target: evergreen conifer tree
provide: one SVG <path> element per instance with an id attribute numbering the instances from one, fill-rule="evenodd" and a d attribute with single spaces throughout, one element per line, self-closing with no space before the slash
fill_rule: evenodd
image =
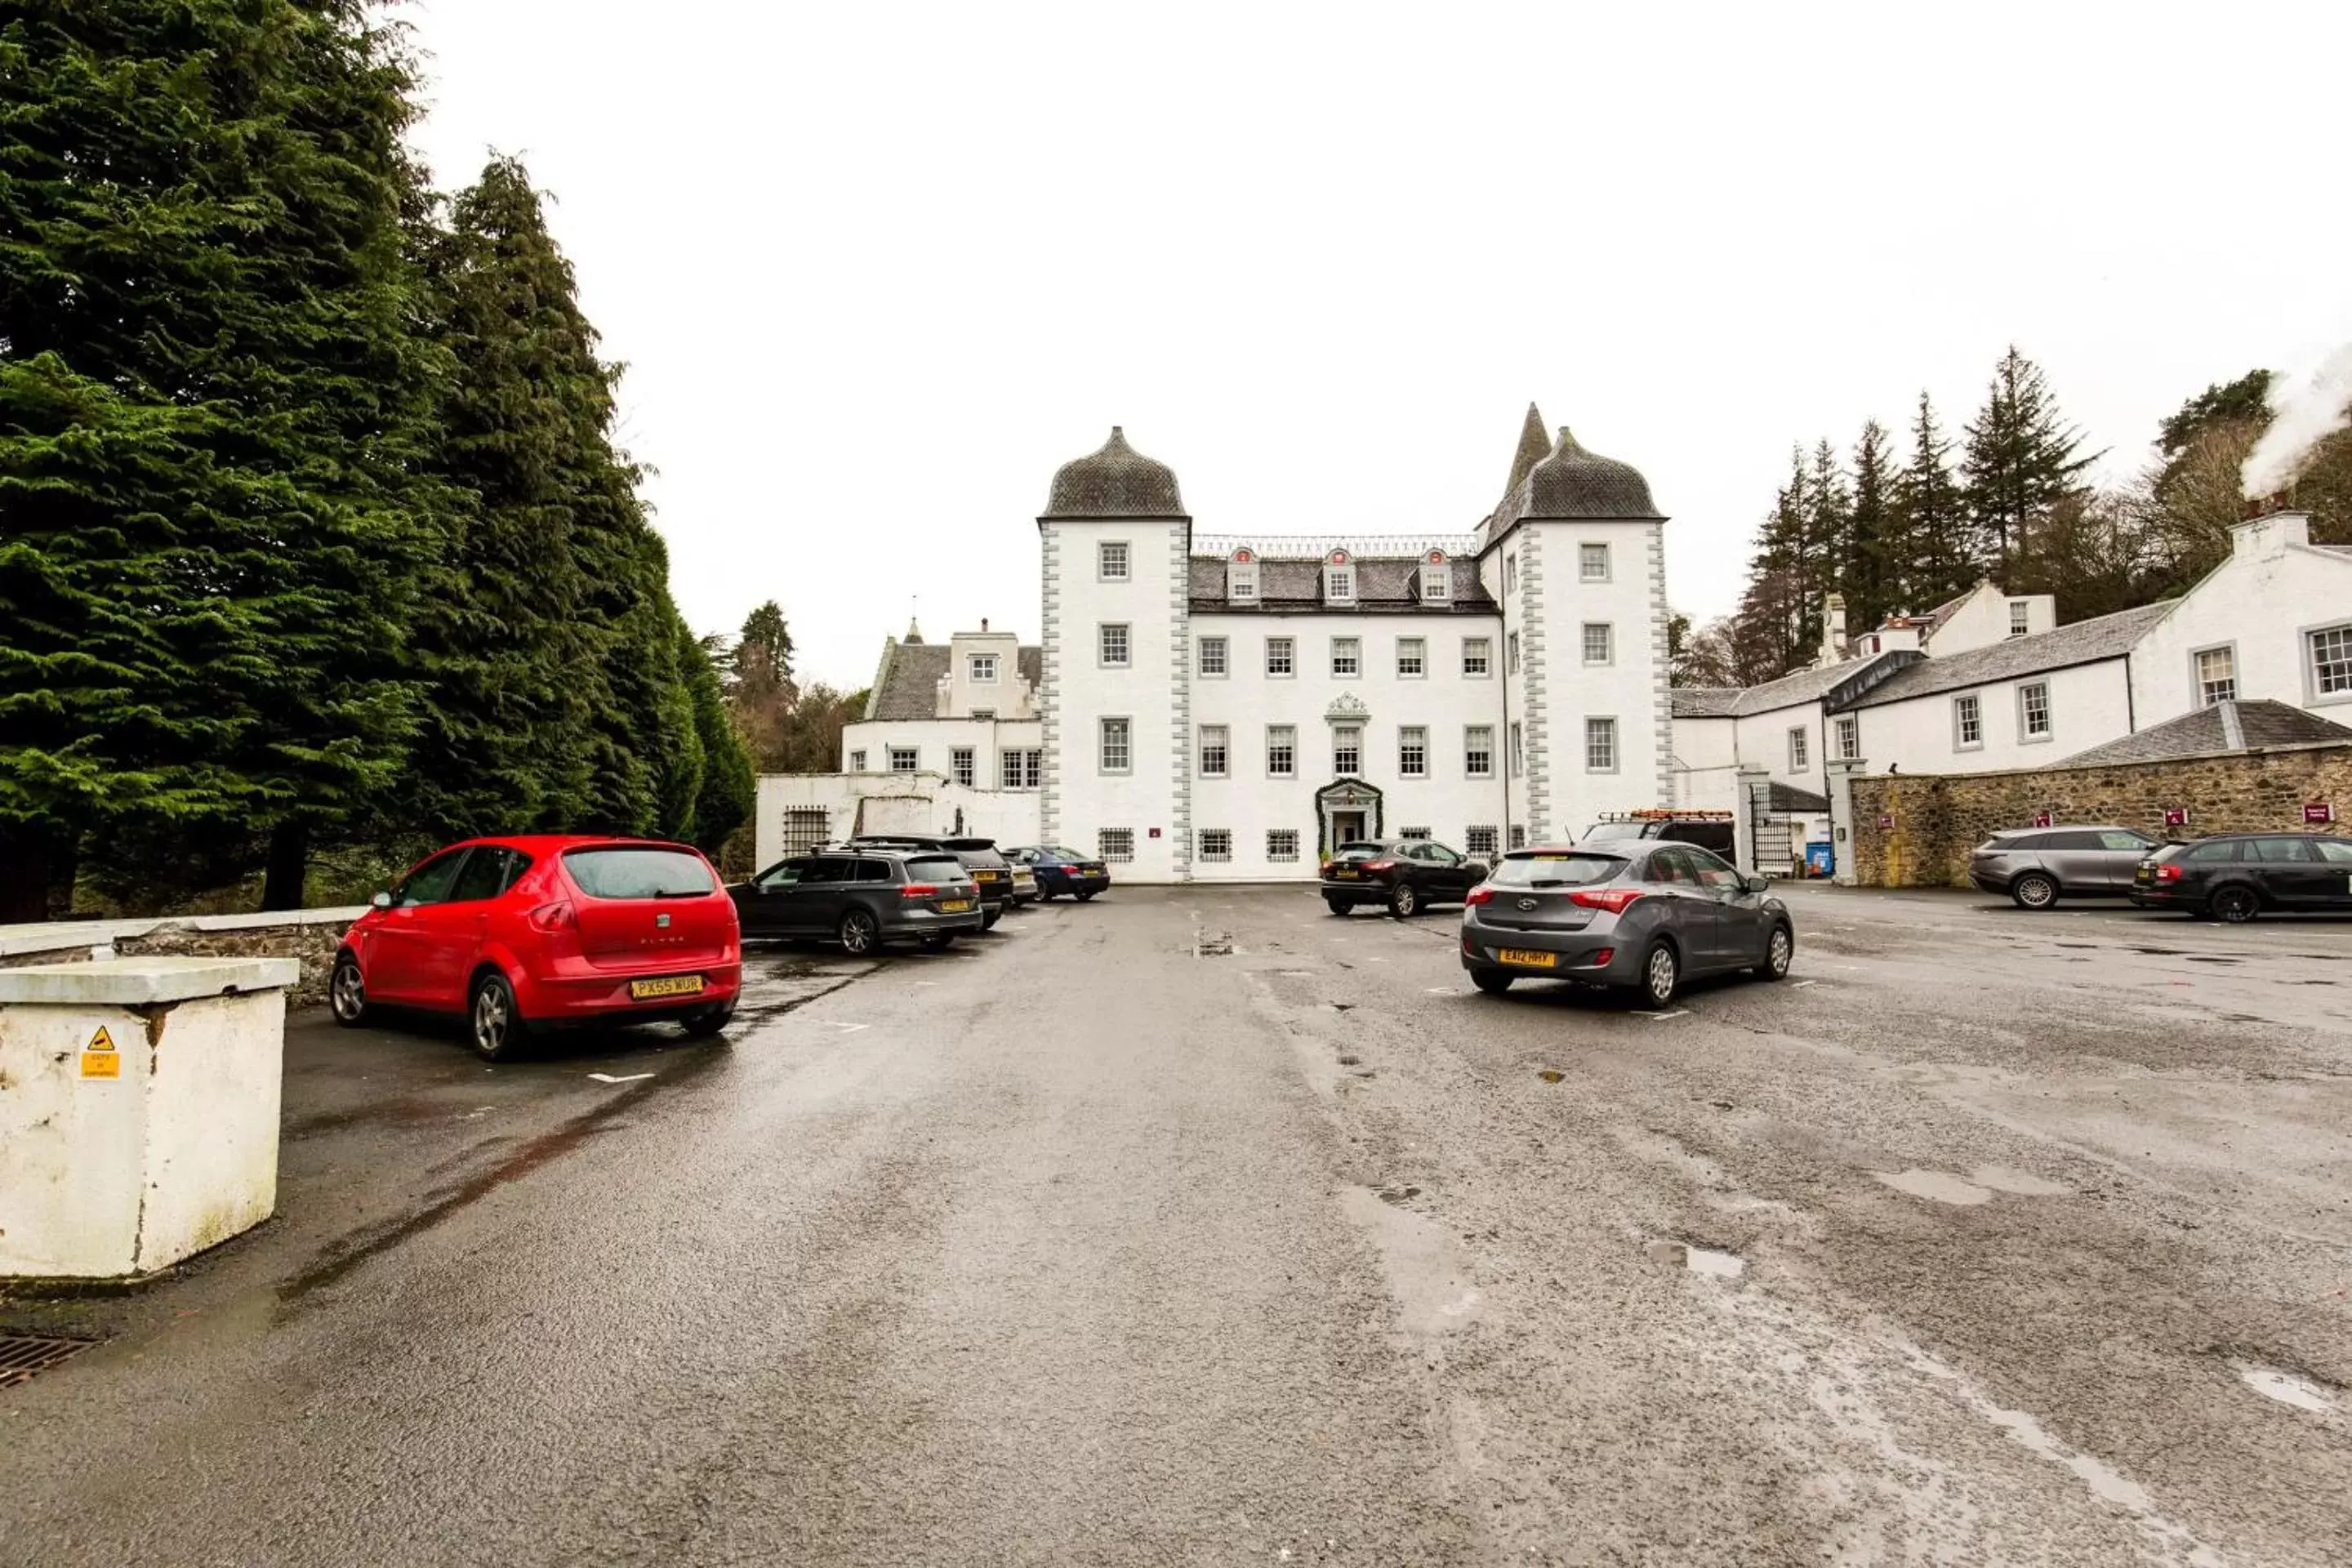
<path id="1" fill-rule="evenodd" d="M 2032 532 L 2063 501 L 2082 495 L 2081 474 L 2096 458 L 2081 454 L 2082 435 L 2064 421 L 2040 368 L 2011 345 L 1997 365 L 1983 410 L 1966 429 L 1967 443 L 1961 467 L 1968 510 L 1981 559 L 1997 578 L 2005 578 L 2015 556 L 2028 546 Z"/>
<path id="2" fill-rule="evenodd" d="M 19 0 L 0 29 L 0 919 L 38 915 L 57 855 L 117 824 L 268 846 L 267 906 L 299 903 L 310 837 L 364 812 L 396 774 L 415 705 L 402 642 L 417 561 L 434 549 L 410 486 L 429 434 L 430 361 L 408 330 L 418 295 L 404 246 L 403 211 L 417 188 L 399 140 L 413 112 L 406 63 L 359 0 Z"/>
<path id="3" fill-rule="evenodd" d="M 1970 541 L 1964 499 L 1950 465 L 1951 442 L 1943 434 L 1927 392 L 1920 393 L 1912 426 L 1912 454 L 1895 481 L 1895 534 L 1899 542 L 1890 553 L 1903 563 L 1896 602 L 1903 614 L 1924 615 L 1975 584 L 1981 574 Z"/>
<path id="4" fill-rule="evenodd" d="M 1900 545 L 1895 519 L 1895 470 L 1888 450 L 1888 433 L 1874 418 L 1866 421 L 1853 452 L 1853 478 L 1845 566 L 1842 589 L 1846 600 L 1849 627 L 1857 632 L 1878 626 L 1898 601 L 1900 578 L 1905 563 L 1896 552 Z"/>

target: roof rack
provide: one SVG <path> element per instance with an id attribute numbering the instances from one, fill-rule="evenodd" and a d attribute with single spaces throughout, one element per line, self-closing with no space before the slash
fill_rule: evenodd
<path id="1" fill-rule="evenodd" d="M 1664 808 L 1643 808 L 1627 811 L 1601 812 L 1596 820 L 1605 822 L 1643 821 L 1709 822 L 1733 822 L 1737 818 L 1733 812 L 1725 810 Z"/>

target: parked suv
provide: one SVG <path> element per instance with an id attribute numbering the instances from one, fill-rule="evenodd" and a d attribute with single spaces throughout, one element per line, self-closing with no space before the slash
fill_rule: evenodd
<path id="1" fill-rule="evenodd" d="M 1645 810 L 1608 816 L 1587 830 L 1582 842 L 1599 847 L 1616 840 L 1646 839 L 1695 844 L 1727 861 L 1735 858 L 1735 819 L 1729 812 L 1662 810 Z"/>
<path id="2" fill-rule="evenodd" d="M 2069 826 L 1998 832 L 1972 852 L 1969 877 L 1984 891 L 2009 896 L 2021 908 L 2033 910 L 2048 910 L 2064 897 L 2126 897 L 2131 892 L 2137 866 L 2158 845 L 2158 839 L 2137 829 L 2116 826 Z"/>
<path id="3" fill-rule="evenodd" d="M 1461 927 L 1460 961 L 1480 991 L 1498 995 L 1520 977 L 1562 979 L 1595 986 L 1632 988 L 1648 1008 L 1666 1008 L 1685 976 L 1745 969 L 1768 981 L 1784 977 L 1793 955 L 1793 925 L 1788 910 L 1761 876 L 1744 876 L 1722 859 L 1695 846 L 1632 839 L 1621 844 L 1513 849 L 1470 896 Z"/>
<path id="4" fill-rule="evenodd" d="M 2180 910 L 2235 924 L 2249 921 L 2261 912 L 2352 912 L 2352 837 L 2305 833 L 2243 833 L 2213 836 L 2159 847 L 2139 864 L 2129 893 L 2137 907 Z"/>
<path id="5" fill-rule="evenodd" d="M 1344 916 L 1361 904 L 1383 906 L 1396 918 L 1409 918 L 1430 903 L 1461 901 L 1489 874 L 1486 861 L 1469 858 L 1432 840 L 1386 839 L 1343 843 L 1322 869 L 1321 893 L 1332 914 Z"/>
<path id="6" fill-rule="evenodd" d="M 961 934 L 985 929 L 978 885 L 959 858 L 944 851 L 861 846 L 846 850 L 824 850 L 784 860 L 730 889 L 744 936 L 811 938 L 835 940 L 852 955 L 865 955 L 893 941 L 917 941 L 928 951 L 943 951 Z"/>
<path id="7" fill-rule="evenodd" d="M 505 1060 L 541 1026 L 563 1023 L 678 1021 L 696 1037 L 717 1034 L 732 1017 L 740 984 L 740 948 L 735 910 L 707 860 L 689 845 L 593 837 L 532 836 L 470 840 L 444 849 L 416 865 L 348 930 L 334 960 L 328 991 L 332 1015 L 342 1026 L 360 1026 L 381 1004 L 466 1016 L 474 1049 L 486 1059 Z"/>
<path id="8" fill-rule="evenodd" d="M 849 840 L 850 848 L 887 847 L 944 851 L 954 855 L 972 876 L 984 915 L 982 930 L 992 929 L 1013 901 L 1013 873 L 1009 863 L 991 838 L 905 834 L 859 836 Z"/>

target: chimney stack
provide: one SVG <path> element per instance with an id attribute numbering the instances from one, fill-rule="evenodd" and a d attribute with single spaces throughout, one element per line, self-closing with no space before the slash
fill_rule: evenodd
<path id="1" fill-rule="evenodd" d="M 1842 595 L 1832 593 L 1825 595 L 1823 602 L 1823 633 L 1819 662 L 1823 666 L 1834 664 L 1843 659 L 1848 646 L 1845 602 Z"/>

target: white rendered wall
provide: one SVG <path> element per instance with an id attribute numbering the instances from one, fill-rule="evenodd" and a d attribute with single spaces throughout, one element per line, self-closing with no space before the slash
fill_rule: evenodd
<path id="1" fill-rule="evenodd" d="M 1692 809 L 1731 810 L 1738 806 L 1736 721 L 1730 716 L 1674 719 L 1671 722 L 1674 781 L 1671 805 Z"/>
<path id="2" fill-rule="evenodd" d="M 1770 780 L 1818 794 L 1826 794 L 1822 751 L 1827 736 L 1822 702 L 1811 700 L 1760 713 L 1743 715 L 1734 721 L 1737 761 L 1745 767 L 1762 767 Z M 1789 731 L 1801 728 L 1807 735 L 1805 768 L 1792 769 Z"/>
<path id="3" fill-rule="evenodd" d="M 1943 657 L 2006 640 L 2012 635 L 2011 604 L 2022 601 L 2027 607 L 2025 636 L 2054 629 L 2057 623 L 2053 595 L 2001 595 L 1990 583 L 1980 583 L 1964 605 L 1934 632 L 1926 650 L 1932 656 Z"/>
<path id="4" fill-rule="evenodd" d="M 1129 828 L 1134 838 L 1134 858 L 1114 868 L 1114 879 L 1148 883 L 1180 880 L 1187 874 L 1188 664 L 1189 526 L 1181 521 L 1042 521 L 1045 792 L 1041 834 L 1048 840 L 1092 853 L 1104 827 Z M 1123 772 L 1105 773 L 1099 763 L 1099 721 L 1115 716 L 1129 720 L 1129 764 Z M 1129 663 L 1123 668 L 1104 668 L 1099 659 L 1098 627 L 1108 622 L 1129 626 Z M 1104 542 L 1125 542 L 1129 565 L 1126 581 L 1100 580 L 1097 546 Z"/>
<path id="5" fill-rule="evenodd" d="M 891 747 L 912 747 L 918 752 L 917 771 L 950 774 L 952 750 L 968 746 L 974 751 L 974 788 L 990 788 L 1001 784 L 1000 759 L 1004 751 L 1043 749 L 1043 724 L 1038 719 L 1013 720 L 933 719 L 903 721 L 860 721 L 844 726 L 841 763 L 842 772 L 887 773 Z M 861 750 L 865 755 L 864 770 L 853 770 L 849 762 Z"/>
<path id="6" fill-rule="evenodd" d="M 1526 678 L 1514 696 L 1514 712 L 1523 701 L 1530 734 L 1526 815 L 1531 841 L 1577 838 L 1604 812 L 1658 807 L 1674 793 L 1671 722 L 1668 700 L 1662 522 L 1521 522 L 1506 539 L 1521 552 L 1520 600 L 1512 616 L 1524 627 Z M 1612 772 L 1591 772 L 1586 765 L 1586 720 L 1596 716 L 1616 719 L 1617 759 Z M 1582 661 L 1582 627 L 1588 621 L 1611 625 L 1614 657 L 1605 666 Z M 1605 582 L 1581 581 L 1579 547 L 1589 542 L 1609 546 L 1611 574 Z"/>
<path id="7" fill-rule="evenodd" d="M 1503 629 L 1496 616 L 1472 614 L 1382 615 L 1339 611 L 1328 614 L 1200 613 L 1191 617 L 1193 644 L 1215 636 L 1226 638 L 1228 674 L 1192 677 L 1190 700 L 1195 728 L 1191 790 L 1196 879 L 1314 879 L 1321 826 L 1315 793 L 1335 781 L 1329 708 L 1344 696 L 1362 704 L 1362 767 L 1352 774 L 1381 791 L 1381 832 L 1392 836 L 1408 826 L 1427 826 L 1435 839 L 1461 851 L 1468 826 L 1491 826 L 1505 843 L 1502 773 L 1507 739 L 1502 714 Z M 1297 733 L 1296 776 L 1274 779 L 1266 773 L 1266 731 L 1269 725 L 1290 725 Z M 1198 776 L 1198 729 L 1221 725 L 1229 731 L 1228 777 Z M 1417 726 L 1428 731 L 1428 777 L 1410 780 L 1399 774 L 1400 730 Z M 1472 779 L 1465 769 L 1465 729 L 1482 724 L 1493 730 L 1494 775 Z M 1356 637 L 1360 648 L 1360 674 L 1348 679 L 1329 673 L 1332 638 Z M 1299 832 L 1300 857 L 1288 864 L 1265 859 L 1265 832 L 1279 827 Z M 1467 679 L 1461 675 L 1462 642 L 1476 637 L 1490 643 L 1489 676 Z M 1416 679 L 1396 674 L 1396 642 L 1414 637 L 1423 641 L 1426 674 Z M 1198 834 L 1215 828 L 1232 832 L 1233 858 L 1225 862 L 1203 861 L 1197 852 Z M 1265 674 L 1267 638 L 1291 638 L 1296 673 L 1288 678 Z"/>
<path id="8" fill-rule="evenodd" d="M 860 804 L 864 805 L 862 826 L 865 832 L 952 832 L 960 809 L 966 835 L 991 837 L 1005 847 L 1042 842 L 1038 791 L 1000 791 L 961 788 L 939 773 L 910 774 L 763 774 L 759 777 L 755 810 L 755 858 L 761 870 L 783 858 L 785 814 L 795 809 L 822 809 L 827 813 L 826 837 L 842 840 L 861 829 Z"/>
<path id="9" fill-rule="evenodd" d="M 1857 710 L 1861 753 L 1867 773 L 1883 774 L 1897 764 L 1904 773 L 1956 773 L 2044 766 L 2133 732 L 2126 662 L 2121 657 L 1966 689 L 1979 697 L 1983 744 L 1969 751 L 1955 746 L 1954 700 L 1964 692 L 1949 691 Z M 2024 740 L 2016 689 L 2042 680 L 2050 687 L 2052 735 L 2047 741 Z"/>
<path id="10" fill-rule="evenodd" d="M 2352 557 L 2294 542 L 2294 533 L 2276 517 L 2242 526 L 2234 533 L 2234 552 L 2144 635 L 2130 655 L 2135 703 L 2140 729 L 2180 716 L 2197 706 L 2191 656 L 2194 649 L 2233 644 L 2240 700 L 2272 700 L 2298 706 L 2340 723 L 2352 724 L 2352 700 L 2340 696 L 2321 700 L 2311 686 L 2307 665 L 2307 634 L 2316 627 L 2352 622 Z"/>
<path id="11" fill-rule="evenodd" d="M 1001 721 L 1034 718 L 1034 710 L 1018 669 L 1019 638 L 1013 632 L 956 633 L 950 640 L 950 658 L 946 715 L 961 718 L 976 710 L 992 710 Z M 973 655 L 993 656 L 995 675 L 992 681 L 979 681 L 972 678 Z"/>

